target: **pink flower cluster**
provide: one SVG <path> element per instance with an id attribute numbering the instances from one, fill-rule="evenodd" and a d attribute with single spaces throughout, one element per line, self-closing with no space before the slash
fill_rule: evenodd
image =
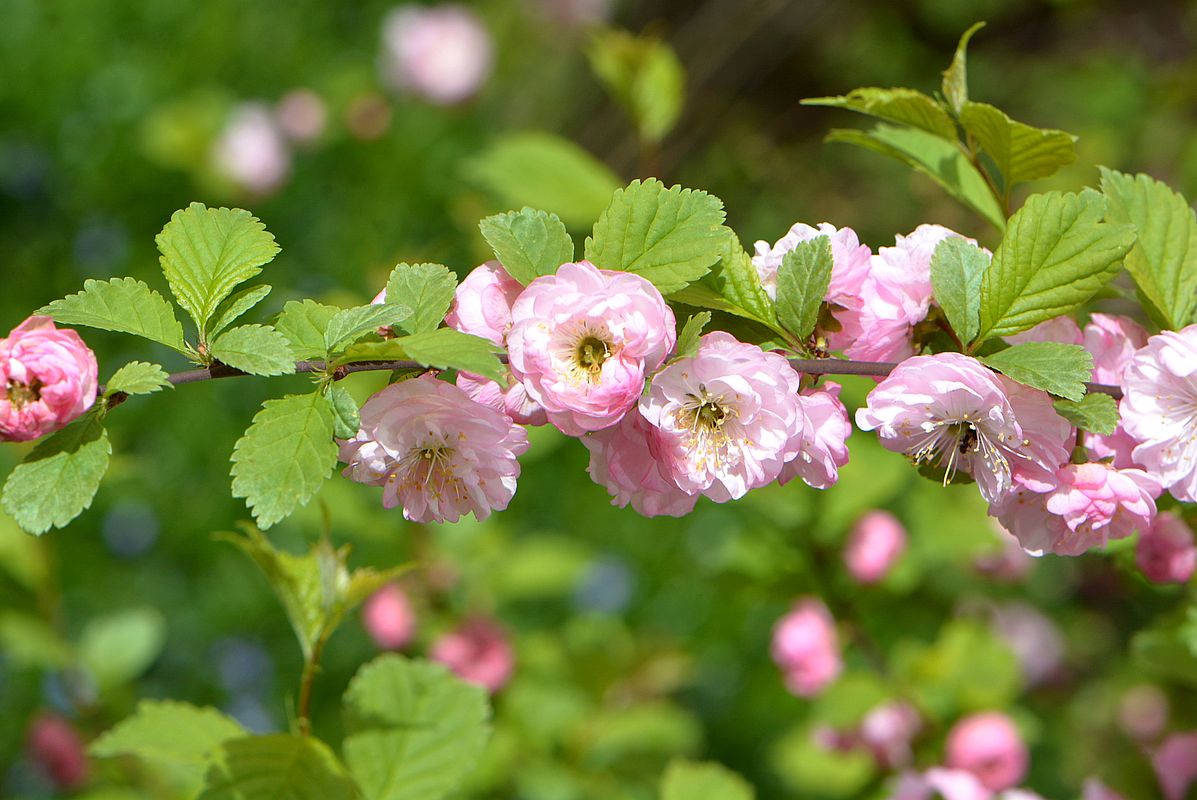
<path id="1" fill-rule="evenodd" d="M 937 797 L 946 800 L 1042 800 L 1039 795 L 1016 786 L 1025 776 L 1029 762 L 1029 752 L 1018 731 L 1009 717 L 999 712 L 981 712 L 959 720 L 948 733 L 944 766 L 931 768 L 921 773 L 906 772 L 900 778 L 890 800 L 930 800 Z"/>
<path id="2" fill-rule="evenodd" d="M 0 441 L 30 441 L 61 428 L 87 411 L 97 401 L 97 363 L 94 355 L 75 331 L 56 328 L 50 317 L 34 316 L 27 319 L 0 341 Z"/>

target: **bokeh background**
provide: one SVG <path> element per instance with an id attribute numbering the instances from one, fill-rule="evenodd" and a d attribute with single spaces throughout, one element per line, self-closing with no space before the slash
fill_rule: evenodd
<path id="1" fill-rule="evenodd" d="M 472 96 L 446 104 L 396 80 L 383 39 L 391 3 L 0 0 L 0 330 L 89 279 L 131 274 L 164 291 L 153 239 L 172 212 L 192 201 L 249 208 L 276 236 L 283 250 L 262 276 L 277 288 L 254 314 L 266 320 L 287 300 L 306 296 L 344 304 L 368 302 L 396 262 L 439 261 L 464 274 L 488 255 L 475 224 L 484 215 L 528 204 L 559 212 L 580 242 L 615 186 L 646 172 L 718 195 L 743 242 L 779 239 L 795 220 L 851 226 L 874 248 L 931 220 L 994 244 L 995 233 L 928 181 L 879 156 L 820 141 L 829 128 L 862 124 L 849 113 L 801 106 L 798 100 L 872 84 L 935 90 L 961 31 L 984 18 L 969 58 L 972 94 L 1027 122 L 1078 134 L 1078 161 L 1035 189 L 1093 184 L 1098 164 L 1151 174 L 1197 197 L 1197 4 L 1178 2 L 879 0 L 856 2 L 756 0 L 489 0 L 468 4 L 494 50 L 491 67 Z M 280 545 L 298 549 L 318 538 L 327 508 L 334 542 L 354 545 L 354 564 L 422 562 L 403 582 L 419 617 L 412 654 L 466 618 L 485 615 L 501 622 L 517 653 L 515 677 L 495 699 L 495 739 L 460 796 L 557 800 L 653 797 L 663 765 L 676 754 L 719 760 L 749 778 L 762 798 L 885 798 L 886 775 L 863 749 L 832 749 L 816 731 L 850 727 L 887 697 L 915 697 L 925 718 L 915 751 L 919 765 L 939 763 L 945 732 L 962 713 L 996 707 L 1011 713 L 1032 749 L 1029 785 L 1048 798 L 1076 797 L 1085 777 L 1098 776 L 1133 799 L 1158 796 L 1148 754 L 1166 732 L 1197 727 L 1197 625 L 1190 587 L 1154 587 L 1139 576 L 1125 543 L 1106 555 L 1030 560 L 1008 549 L 970 487 L 939 488 L 859 432 L 851 438 L 852 461 L 833 491 L 775 486 L 723 507 L 705 501 L 685 520 L 646 520 L 609 506 L 605 491 L 588 480 L 584 447 L 537 429 L 512 508 L 483 523 L 417 527 L 381 509 L 377 490 L 332 480 L 310 507 L 270 532 Z M 221 707 L 255 730 L 286 729 L 302 659 L 268 585 L 237 550 L 211 537 L 248 515 L 227 491 L 230 450 L 262 400 L 305 385 L 299 378 L 210 382 L 129 402 L 110 418 L 116 457 L 93 508 L 66 530 L 33 539 L 0 516 L 0 796 L 54 797 L 57 786 L 28 759 L 24 740 L 37 713 L 56 712 L 89 739 L 128 713 L 139 697 L 173 698 Z M 606 27 L 667 41 L 685 72 L 679 118 L 660 143 L 645 137 L 587 57 Z M 841 623 L 845 676 L 813 702 L 790 695 L 768 653 L 772 627 L 798 596 L 820 594 Z M 870 508 L 889 508 L 909 529 L 909 549 L 880 586 L 860 587 L 844 571 L 840 552 L 851 525 Z M 339 696 L 353 671 L 378 650 L 355 616 L 330 641 L 313 708 L 317 733 L 339 739 Z M 134 357 L 184 368 L 169 352 L 89 330 L 103 378 Z M 111 766 L 95 765 L 79 797 L 168 796 Z M 361 401 L 383 384 L 378 375 L 345 382 Z M 859 403 L 869 384 L 847 382 L 848 405 Z M 18 461 L 22 448 L 0 448 L 0 468 Z"/>

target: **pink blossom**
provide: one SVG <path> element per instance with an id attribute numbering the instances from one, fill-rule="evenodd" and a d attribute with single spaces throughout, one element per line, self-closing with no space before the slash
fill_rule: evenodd
<path id="1" fill-rule="evenodd" d="M 860 739 L 872 752 L 879 765 L 886 770 L 908 764 L 912 759 L 911 742 L 921 727 L 921 720 L 916 710 L 908 703 L 901 701 L 891 701 L 876 707 L 865 716 L 860 725 L 859 732 Z"/>
<path id="2" fill-rule="evenodd" d="M 1145 742 L 1155 740 L 1164 730 L 1168 722 L 1170 711 L 1169 699 L 1166 693 L 1157 686 L 1150 684 L 1140 684 L 1129 689 L 1124 693 L 1119 702 L 1117 716 L 1119 725 L 1130 738 Z"/>
<path id="3" fill-rule="evenodd" d="M 849 536 L 843 555 L 846 566 L 857 583 L 867 584 L 876 583 L 884 578 L 905 549 L 907 536 L 904 528 L 898 519 L 888 512 L 879 509 L 867 513 L 858 520 Z"/>
<path id="4" fill-rule="evenodd" d="M 1118 385 L 1135 352 L 1146 345 L 1149 336 L 1140 325 L 1127 317 L 1094 313 L 1084 330 L 1083 346 L 1094 358 L 1093 382 Z M 1112 434 L 1105 435 L 1085 432 L 1083 442 L 1093 461 L 1112 458 L 1113 467 L 1127 469 L 1141 466 L 1133 460 L 1133 449 L 1138 443 L 1126 433 L 1120 423 Z"/>
<path id="5" fill-rule="evenodd" d="M 1095 547 L 1103 547 L 1108 540 L 1125 538 L 1137 530 L 1149 528 L 1156 513 L 1155 498 L 1162 492 L 1159 482 L 1146 472 L 1136 469 L 1118 470 L 1103 462 L 1080 464 L 1071 464 L 1058 471 L 1059 485 L 1045 500 L 1045 510 L 1063 518 L 1068 530 L 1062 537 L 1053 538 L 1046 549 L 1065 555 L 1077 555 Z M 1035 544 L 1030 549 L 1039 549 Z"/>
<path id="6" fill-rule="evenodd" d="M 1052 342 L 1078 345 L 1083 343 L 1083 337 L 1082 332 L 1076 321 L 1067 316 L 1060 316 L 1048 320 L 1022 332 L 1001 337 L 1010 344 L 1018 344 L 1036 342 Z"/>
<path id="7" fill-rule="evenodd" d="M 500 412 L 472 401 L 460 388 L 426 375 L 387 386 L 368 400 L 361 410 L 361 427 L 356 437 L 341 444 L 340 459 L 349 465 L 343 474 L 361 483 L 383 487 L 383 507 L 403 506 L 405 517 L 416 522 L 455 521 L 470 511 L 481 521 L 493 510 L 504 510 L 514 494 L 520 469 L 517 457 L 529 447 L 526 431 Z"/>
<path id="8" fill-rule="evenodd" d="M 382 33 L 383 45 L 380 64 L 383 79 L 394 88 L 413 92 L 434 103 L 452 105 L 465 101 L 478 91 L 490 75 L 493 59 L 493 49 L 490 34 L 471 9 L 454 4 L 436 6 L 401 5 L 393 9 L 384 20 Z"/>
<path id="9" fill-rule="evenodd" d="M 57 714 L 41 713 L 33 721 L 27 733 L 26 749 L 30 759 L 43 774 L 50 779 L 59 790 L 69 792 L 77 790 L 86 784 L 90 770 L 89 763 L 84 743 L 75 728 L 65 719 Z"/>
<path id="10" fill-rule="evenodd" d="M 625 507 L 630 503 L 637 512 L 648 517 L 663 515 L 679 517 L 692 512 L 699 494 L 684 492 L 668 477 L 656 455 L 661 449 L 660 430 L 647 422 L 638 410 L 634 409 L 626 414 L 619 423 L 603 430 L 589 433 L 581 438 L 590 453 L 589 473 L 594 481 L 606 487 L 613 498 L 612 505 Z"/>
<path id="11" fill-rule="evenodd" d="M 944 468 L 947 482 L 959 469 L 973 476 L 983 497 L 991 503 L 1011 491 L 1016 482 L 1035 491 L 1047 491 L 1056 484 L 1055 469 L 1069 458 L 1072 429 L 1054 410 L 1048 394 L 1017 384 L 988 370 L 973 358 L 950 352 L 931 356 L 918 356 L 904 361 L 868 395 L 867 407 L 857 410 L 856 423 L 863 430 L 877 430 L 885 448 L 909 455 L 917 463 L 929 463 Z"/>
<path id="12" fill-rule="evenodd" d="M 1149 528 L 1141 531 L 1136 547 L 1136 563 L 1143 574 L 1150 580 L 1157 583 L 1187 583 L 1197 568 L 1197 551 L 1192 530 L 1182 518 L 1171 512 L 1161 512 Z"/>
<path id="13" fill-rule="evenodd" d="M 319 138 L 325 129 L 327 118 L 327 108 L 321 96 L 308 89 L 292 89 L 280 100 L 275 110 L 275 117 L 279 128 L 290 140 L 303 144 L 308 144 Z"/>
<path id="14" fill-rule="evenodd" d="M 380 649 L 397 650 L 406 646 L 412 639 L 416 626 L 415 612 L 407 595 L 398 584 L 390 583 L 377 590 L 366 602 L 362 614 L 365 629 Z"/>
<path id="15" fill-rule="evenodd" d="M 291 171 L 291 152 L 271 110 L 261 102 L 242 103 L 233 111 L 214 146 L 213 159 L 217 170 L 227 178 L 253 194 L 268 194 L 279 188 Z"/>
<path id="16" fill-rule="evenodd" d="M 509 680 L 514 670 L 515 662 L 514 652 L 503 629 L 492 620 L 476 618 L 465 623 L 457 629 L 440 637 L 433 645 L 430 655 L 431 659 L 446 666 L 462 679 L 481 686 L 493 694 L 499 691 Z"/>
<path id="17" fill-rule="evenodd" d="M 1163 795 L 1166 800 L 1184 800 L 1189 788 L 1197 779 L 1197 731 L 1174 734 L 1168 737 L 1152 756 L 1152 763 Z"/>
<path id="18" fill-rule="evenodd" d="M 796 478 L 800 478 L 813 488 L 825 489 L 837 483 L 839 469 L 849 461 L 849 453 L 846 441 L 853 430 L 846 410 L 839 398 L 840 384 L 826 380 L 819 388 L 803 390 L 798 397 L 803 415 L 801 449 L 795 457 L 785 464 L 779 477 L 779 483 L 783 485 Z"/>
<path id="19" fill-rule="evenodd" d="M 529 397 L 544 408 L 551 423 L 567 434 L 575 436 L 614 425 L 640 398 L 646 376 L 656 370 L 673 348 L 676 334 L 674 316 L 657 289 L 644 278 L 628 273 L 600 270 L 585 261 L 561 265 L 555 275 L 539 277 L 531 282 L 512 306 L 513 324 L 507 339 L 511 372 L 523 383 Z"/>
<path id="20" fill-rule="evenodd" d="M 969 716 L 957 722 L 947 736 L 945 761 L 948 768 L 970 771 L 991 791 L 999 791 L 1015 786 L 1026 774 L 1029 758 L 1028 751 L 1011 719 L 1001 712 L 984 712 Z"/>
<path id="21" fill-rule="evenodd" d="M 95 403 L 97 392 L 97 363 L 94 354 L 74 330 L 56 328 L 51 317 L 31 316 L 10 332 L 8 338 L 0 340 L 0 386 L 6 389 L 0 396 L 0 441 L 25 441 L 32 440 L 63 427 L 86 412 Z"/>
<path id="22" fill-rule="evenodd" d="M 980 572 L 995 579 L 1008 582 L 1015 582 L 1023 580 L 1031 570 L 1033 562 L 1029 555 L 1023 550 L 1017 538 L 996 520 L 992 520 L 992 526 L 999 539 L 998 549 L 978 556 L 973 560 L 974 567 Z"/>
<path id="23" fill-rule="evenodd" d="M 655 376 L 648 394 L 639 402 L 642 415 L 660 431 L 658 457 L 667 476 L 686 493 L 701 493 L 720 503 L 739 498 L 750 490 L 777 480 L 786 462 L 796 458 L 802 450 L 804 417 L 798 396 L 799 378 L 782 355 L 765 352 L 755 345 L 741 343 L 723 331 L 704 335 L 695 355 L 675 361 Z"/>
<path id="24" fill-rule="evenodd" d="M 921 774 L 913 772 L 902 773 L 894 792 L 888 800 L 931 800 L 936 797 L 945 800 L 992 800 L 993 794 L 973 773 L 963 770 L 934 767 Z"/>
<path id="25" fill-rule="evenodd" d="M 1124 796 L 1106 786 L 1098 777 L 1090 776 L 1084 782 L 1082 786 L 1082 795 L 1081 800 L 1127 800 Z"/>
<path id="26" fill-rule="evenodd" d="M 786 685 L 790 692 L 802 697 L 812 697 L 823 691 L 840 673 L 842 666 L 834 621 L 825 605 L 818 598 L 808 597 L 798 600 L 789 613 L 778 622 L 774 629 L 772 645 L 772 656 L 785 675 Z"/>
<path id="27" fill-rule="evenodd" d="M 1012 601 L 992 609 L 992 623 L 996 632 L 1007 644 L 1018 660 L 1027 686 L 1034 687 L 1046 682 L 1060 670 L 1065 657 L 1065 645 L 1063 636 L 1053 621 L 1033 606 L 1022 602 Z"/>

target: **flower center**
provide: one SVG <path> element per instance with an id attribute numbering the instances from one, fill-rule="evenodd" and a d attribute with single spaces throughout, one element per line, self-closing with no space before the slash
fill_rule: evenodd
<path id="1" fill-rule="evenodd" d="M 19 410 L 27 404 L 40 400 L 40 393 L 41 383 L 35 378 L 28 385 L 11 379 L 7 382 L 7 394 L 9 402 Z"/>
<path id="2" fill-rule="evenodd" d="M 451 493 L 456 496 L 462 495 L 464 491 L 459 478 L 454 472 L 452 462 L 454 450 L 443 443 L 430 443 L 412 449 L 399 463 L 399 472 L 405 489 L 421 489 L 439 499 Z"/>
<path id="3" fill-rule="evenodd" d="M 983 427 L 979 427 L 966 413 L 959 419 L 939 420 L 926 425 L 924 429 L 927 435 L 909 454 L 914 464 L 935 463 L 945 470 L 943 482 L 945 486 L 951 482 L 961 464 L 961 458 L 970 454 L 978 455 L 985 468 L 1006 482 L 1009 478 L 1011 471 L 1007 458 L 986 433 Z M 1000 442 L 1005 436 L 999 435 Z"/>
<path id="4" fill-rule="evenodd" d="M 687 393 L 685 401 L 675 413 L 675 419 L 679 428 L 688 430 L 690 435 L 686 443 L 688 448 L 694 452 L 698 467 L 703 470 L 709 465 L 717 469 L 733 455 L 730 451 L 733 439 L 727 425 L 737 416 L 736 409 L 727 403 L 722 395 L 713 395 L 700 383 L 698 393 Z"/>
<path id="5" fill-rule="evenodd" d="M 562 376 L 565 380 L 574 385 L 584 384 L 595 385 L 601 382 L 603 368 L 606 362 L 618 353 L 614 339 L 604 326 L 582 322 L 567 329 L 558 331 L 553 349 L 555 358 Z"/>
<path id="6" fill-rule="evenodd" d="M 609 349 L 607 343 L 595 335 L 586 335 L 577 343 L 575 358 L 580 368 L 590 373 L 595 377 L 600 373 L 603 364 L 609 356 Z"/>

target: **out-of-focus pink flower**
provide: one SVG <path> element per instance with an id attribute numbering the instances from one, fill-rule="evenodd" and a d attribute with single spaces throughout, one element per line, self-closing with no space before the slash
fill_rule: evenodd
<path id="1" fill-rule="evenodd" d="M 1140 325 L 1127 317 L 1103 314 L 1093 314 L 1083 333 L 1083 346 L 1094 358 L 1093 382 L 1118 385 L 1135 352 L 1147 344 L 1148 334 Z M 1083 443 L 1094 461 L 1113 457 L 1113 466 L 1119 469 L 1139 468 L 1133 457 L 1133 450 L 1137 443 L 1119 424 L 1112 434 L 1105 435 L 1085 432 Z"/>
<path id="2" fill-rule="evenodd" d="M 568 435 L 577 436 L 614 425 L 640 398 L 646 377 L 658 368 L 673 348 L 676 334 L 674 316 L 657 289 L 645 279 L 634 274 L 602 270 L 585 261 L 563 264 L 554 275 L 538 277 L 529 284 L 512 306 L 513 323 L 507 339 L 511 370 L 533 400 L 544 408 L 551 423 Z"/>
<path id="3" fill-rule="evenodd" d="M 1045 504 L 1048 495 L 1018 487 L 991 504 L 987 513 L 997 518 L 1003 528 L 1016 537 L 1025 552 L 1036 557 L 1048 552 L 1054 552 L 1053 543 L 1067 541 L 1071 533 L 1063 518 L 1048 511 Z"/>
<path id="4" fill-rule="evenodd" d="M 1152 756 L 1152 763 L 1165 800 L 1184 800 L 1189 788 L 1197 779 L 1197 731 L 1174 734 L 1168 737 Z"/>
<path id="5" fill-rule="evenodd" d="M 97 362 L 94 354 L 74 330 L 56 328 L 51 317 L 31 316 L 10 332 L 8 337 L 0 340 L 0 441 L 29 441 L 61 428 L 87 411 L 95 403 L 97 392 Z"/>
<path id="6" fill-rule="evenodd" d="M 349 465 L 343 474 L 359 482 L 383 487 L 383 507 L 402 505 L 405 517 L 418 522 L 455 521 L 471 510 L 479 521 L 486 518 L 492 510 L 504 510 L 515 492 L 520 467 L 517 458 L 529 447 L 526 431 L 501 412 L 474 402 L 458 387 L 427 375 L 389 385 L 369 399 L 361 410 L 361 427 L 356 437 L 341 444 L 340 459 Z"/>
<path id="7" fill-rule="evenodd" d="M 1125 538 L 1135 531 L 1149 528 L 1156 515 L 1155 498 L 1162 492 L 1158 481 L 1146 472 L 1136 469 L 1118 470 L 1104 463 L 1069 464 L 1058 472 L 1059 486 L 1048 495 L 1045 502 L 1046 510 L 1063 518 L 1068 530 L 1062 537 L 1054 537 L 1048 542 L 1023 543 L 1031 549 L 1040 549 L 1039 544 L 1046 544 L 1043 548 L 1062 555 L 1078 555 L 1090 549 L 1104 546 L 1108 540 Z"/>
<path id="8" fill-rule="evenodd" d="M 1081 329 L 1075 320 L 1067 316 L 1060 316 L 1048 320 L 1022 332 L 1001 337 L 1011 345 L 1036 342 L 1050 342 L 1081 345 L 1084 339 Z"/>
<path id="9" fill-rule="evenodd" d="M 1082 795 L 1081 800 L 1127 800 L 1124 796 L 1106 786 L 1100 779 L 1094 776 L 1089 776 L 1084 782 L 1082 786 Z"/>
<path id="10" fill-rule="evenodd" d="M 783 485 L 796 478 L 800 478 L 812 488 L 826 489 L 838 482 L 838 470 L 849 461 L 849 452 L 846 441 L 853 430 L 843 403 L 839 400 L 840 384 L 827 380 L 819 388 L 803 390 L 798 397 L 803 416 L 801 446 L 799 453 L 785 464 L 779 477 L 779 483 Z"/>
<path id="11" fill-rule="evenodd" d="M 1127 735 L 1134 739 L 1145 742 L 1155 740 L 1164 730 L 1167 724 L 1170 712 L 1168 696 L 1157 686 L 1150 684 L 1141 684 L 1126 691 L 1120 699 L 1117 713 L 1119 725 Z"/>
<path id="12" fill-rule="evenodd" d="M 984 712 L 969 716 L 957 722 L 947 736 L 945 763 L 949 768 L 970 771 L 991 791 L 999 791 L 1013 787 L 1022 779 L 1027 770 L 1029 755 L 1018 731 L 1008 716 L 999 712 Z"/>
<path id="13" fill-rule="evenodd" d="M 667 476 L 686 493 L 701 493 L 720 503 L 739 498 L 750 490 L 777 480 L 785 463 L 797 457 L 802 450 L 804 417 L 799 397 L 800 379 L 782 355 L 765 352 L 755 345 L 741 343 L 726 332 L 713 332 L 703 336 L 696 354 L 673 362 L 654 377 L 650 391 L 640 401 L 641 414 L 660 431 L 658 457 Z"/>
<path id="14" fill-rule="evenodd" d="M 834 621 L 825 605 L 816 598 L 810 597 L 799 600 L 774 628 L 771 656 L 784 673 L 786 685 L 790 692 L 802 697 L 813 697 L 825 689 L 840 673 L 842 665 Z"/>
<path id="15" fill-rule="evenodd" d="M 280 187 L 291 171 L 291 151 L 269 107 L 261 103 L 253 102 L 242 104 L 233 110 L 213 149 L 213 162 L 220 173 L 244 189 L 255 194 L 268 194 Z"/>
<path id="16" fill-rule="evenodd" d="M 457 629 L 440 637 L 432 647 L 430 658 L 446 666 L 462 679 L 484 687 L 492 694 L 498 692 L 509 680 L 514 670 L 515 662 L 514 652 L 503 629 L 492 620 L 476 618 L 465 623 Z"/>
<path id="17" fill-rule="evenodd" d="M 324 132 L 327 121 L 327 109 L 322 98 L 312 90 L 303 88 L 290 90 L 278 103 L 275 110 L 275 116 L 279 129 L 292 141 L 302 144 L 308 144 L 318 139 Z"/>
<path id="18" fill-rule="evenodd" d="M 55 714 L 41 713 L 33 721 L 27 733 L 26 748 L 30 760 L 62 791 L 74 791 L 86 784 L 90 769 L 85 746 L 76 730 L 67 720 Z"/>
<path id="19" fill-rule="evenodd" d="M 612 15 L 615 0 L 531 0 L 538 12 L 543 14 L 557 24 L 569 28 L 580 28 L 609 21 Z"/>
<path id="20" fill-rule="evenodd" d="M 1032 559 L 1022 548 L 1017 538 L 996 520 L 992 520 L 992 526 L 999 539 L 998 550 L 984 553 L 974 559 L 974 567 L 980 572 L 995 579 L 1008 582 L 1017 582 L 1025 578 L 1033 565 Z"/>
<path id="21" fill-rule="evenodd" d="M 868 395 L 867 407 L 857 410 L 856 424 L 864 430 L 876 430 L 885 448 L 905 453 L 919 463 L 930 463 L 945 469 L 947 481 L 958 469 L 974 477 L 984 499 L 992 503 L 1012 490 L 1016 481 L 1034 491 L 1048 491 L 1056 485 L 1055 468 L 1068 460 L 1071 426 L 1055 412 L 1048 394 L 1022 386 L 991 372 L 974 359 L 952 352 L 917 357 L 904 361 Z"/>
<path id="22" fill-rule="evenodd" d="M 408 596 L 398 584 L 390 583 L 377 590 L 365 603 L 362 612 L 364 627 L 379 648 L 389 650 L 397 650 L 406 646 L 412 639 L 416 626 L 416 616 Z"/>
<path id="23" fill-rule="evenodd" d="M 1157 583 L 1186 583 L 1197 568 L 1197 551 L 1192 530 L 1184 520 L 1172 512 L 1161 512 L 1149 528 L 1141 531 L 1136 547 L 1136 562 L 1139 568 L 1148 579 Z"/>
<path id="24" fill-rule="evenodd" d="M 916 710 L 909 704 L 902 701 L 891 701 L 876 707 L 865 716 L 859 727 L 859 739 L 871 750 L 879 766 L 885 769 L 892 769 L 909 764 L 912 760 L 911 741 L 921 728 L 921 720 Z"/>
<path id="25" fill-rule="evenodd" d="M 993 794 L 973 773 L 963 770 L 947 769 L 940 767 L 934 767 L 921 774 L 914 772 L 906 772 L 901 775 L 889 800 L 932 800 L 937 797 L 946 800 L 992 800 Z"/>
<path id="26" fill-rule="evenodd" d="M 1027 687 L 1032 687 L 1042 684 L 1056 674 L 1063 663 L 1065 652 L 1064 638 L 1053 621 L 1030 604 L 1014 601 L 992 608 L 992 624 L 998 634 L 1009 646 L 1019 661 Z"/>
<path id="27" fill-rule="evenodd" d="M 846 566 L 855 580 L 863 584 L 872 584 L 884 578 L 905 549 L 907 538 L 906 532 L 900 521 L 887 511 L 875 510 L 867 513 L 858 520 L 849 536 L 843 555 Z"/>
<path id="28" fill-rule="evenodd" d="M 612 504 L 624 508 L 630 503 L 637 512 L 648 517 L 663 515 L 681 517 L 693 510 L 699 494 L 684 492 L 668 477 L 656 455 L 660 450 L 660 431 L 644 419 L 637 409 L 632 409 L 615 426 L 584 435 L 581 440 L 590 452 L 589 474 L 595 482 L 606 487 L 613 498 Z"/>
<path id="29" fill-rule="evenodd" d="M 364 91 L 351 98 L 344 116 L 346 127 L 352 136 L 361 141 L 373 141 L 384 135 L 390 127 L 392 120 L 392 112 L 391 105 L 384 96 L 375 91 Z"/>
<path id="30" fill-rule="evenodd" d="M 493 50 L 490 34 L 471 9 L 454 4 L 427 7 L 405 5 L 394 8 L 384 20 L 382 32 L 383 45 L 380 63 L 383 80 L 395 89 L 413 92 L 434 103 L 453 106 L 476 94 L 491 74 Z"/>

